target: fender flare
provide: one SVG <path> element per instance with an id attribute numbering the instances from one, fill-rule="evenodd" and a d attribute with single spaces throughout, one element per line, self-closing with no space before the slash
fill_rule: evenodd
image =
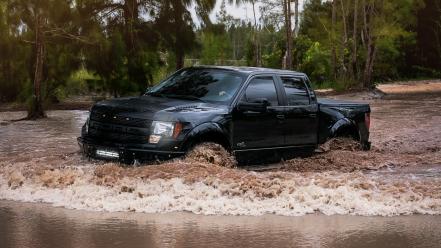
<path id="1" fill-rule="evenodd" d="M 196 126 L 188 133 L 184 139 L 183 146 L 181 146 L 185 149 L 188 149 L 192 144 L 195 140 L 201 139 L 205 135 L 209 133 L 212 134 L 216 134 L 216 136 L 211 138 L 215 139 L 219 139 L 220 136 L 222 140 L 221 141 L 223 146 L 230 146 L 230 141 L 226 132 L 218 123 L 212 122 L 206 122 Z M 210 138 L 207 139 L 210 140 Z M 230 147 L 225 147 L 228 148 Z"/>
<path id="2" fill-rule="evenodd" d="M 331 127 L 330 132 L 330 137 L 335 137 L 339 131 L 345 128 L 352 128 L 357 131 L 358 136 L 360 136 L 359 131 L 357 126 L 354 122 L 347 118 L 343 118 L 339 120 Z"/>

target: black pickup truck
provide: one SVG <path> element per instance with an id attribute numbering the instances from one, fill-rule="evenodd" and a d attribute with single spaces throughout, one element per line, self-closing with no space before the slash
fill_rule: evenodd
<path id="1" fill-rule="evenodd" d="M 141 96 L 119 98 L 98 102 L 91 108 L 90 116 L 83 127 L 81 135 L 78 139 L 80 147 L 85 155 L 96 158 L 107 159 L 115 159 L 126 162 L 166 159 L 184 155 L 197 145 L 207 142 L 217 143 L 233 154 L 240 163 L 265 161 L 269 158 L 276 159 L 287 159 L 297 155 L 300 151 L 305 152 L 312 151 L 330 138 L 338 136 L 349 136 L 359 141 L 364 149 L 369 149 L 370 106 L 366 104 L 317 98 L 306 75 L 298 72 L 262 68 L 201 66 L 181 69 L 151 89 Z"/>

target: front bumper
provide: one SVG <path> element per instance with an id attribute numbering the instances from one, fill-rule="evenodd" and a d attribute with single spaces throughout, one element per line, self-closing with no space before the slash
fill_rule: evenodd
<path id="1" fill-rule="evenodd" d="M 98 159 L 107 160 L 116 160 L 125 163 L 132 163 L 135 161 L 145 162 L 149 161 L 166 160 L 182 156 L 186 153 L 182 151 L 171 151 L 152 149 L 146 148 L 141 145 L 130 145 L 115 143 L 110 143 L 98 142 L 88 139 L 82 137 L 78 137 L 77 140 L 80 147 L 81 151 L 85 156 Z M 98 151 L 106 151 L 104 152 L 96 152 Z"/>

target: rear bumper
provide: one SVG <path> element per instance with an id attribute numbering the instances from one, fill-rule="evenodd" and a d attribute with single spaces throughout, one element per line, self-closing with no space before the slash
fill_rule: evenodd
<path id="1" fill-rule="evenodd" d="M 134 145 L 128 146 L 124 144 L 110 143 L 102 143 L 80 137 L 78 137 L 77 140 L 82 153 L 88 157 L 104 160 L 115 160 L 126 163 L 131 163 L 135 161 L 147 161 L 166 160 L 182 156 L 186 153 L 182 151 L 170 151 L 151 149 L 147 149 L 141 145 Z M 96 151 L 106 151 L 104 155 L 102 152 L 98 152 Z"/>

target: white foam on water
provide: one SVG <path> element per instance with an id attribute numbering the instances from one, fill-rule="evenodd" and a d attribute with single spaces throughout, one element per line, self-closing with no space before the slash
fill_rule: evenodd
<path id="1" fill-rule="evenodd" d="M 417 184 L 404 186 L 393 182 L 389 184 L 373 180 L 367 176 L 349 174 L 338 176 L 332 175 L 314 174 L 310 175 L 309 183 L 298 183 L 300 179 L 305 182 L 305 175 L 292 174 L 292 179 L 269 179 L 278 181 L 277 194 L 270 196 L 258 196 L 257 191 L 266 189 L 256 189 L 245 191 L 238 190 L 238 183 L 216 179 L 209 184 L 199 182 L 187 184 L 181 178 L 145 180 L 132 178 L 123 178 L 111 186 L 104 186 L 93 183 L 90 176 L 81 177 L 71 185 L 62 187 L 47 187 L 34 180 L 25 180 L 21 186 L 13 188 L 8 186 L 8 181 L 4 176 L 0 176 L 0 199 L 28 202 L 42 202 L 57 206 L 73 209 L 96 211 L 130 211 L 150 213 L 162 213 L 176 211 L 186 211 L 198 214 L 211 215 L 253 215 L 274 214 L 288 216 L 298 216 L 318 212 L 328 215 L 343 214 L 372 216 L 373 215 L 386 216 L 416 214 L 428 214 L 437 215 L 441 214 L 441 200 L 438 195 L 423 194 L 417 190 L 427 185 Z M 328 179 L 341 182 L 336 186 L 329 186 Z M 360 187 L 361 183 L 368 184 L 368 187 Z"/>

